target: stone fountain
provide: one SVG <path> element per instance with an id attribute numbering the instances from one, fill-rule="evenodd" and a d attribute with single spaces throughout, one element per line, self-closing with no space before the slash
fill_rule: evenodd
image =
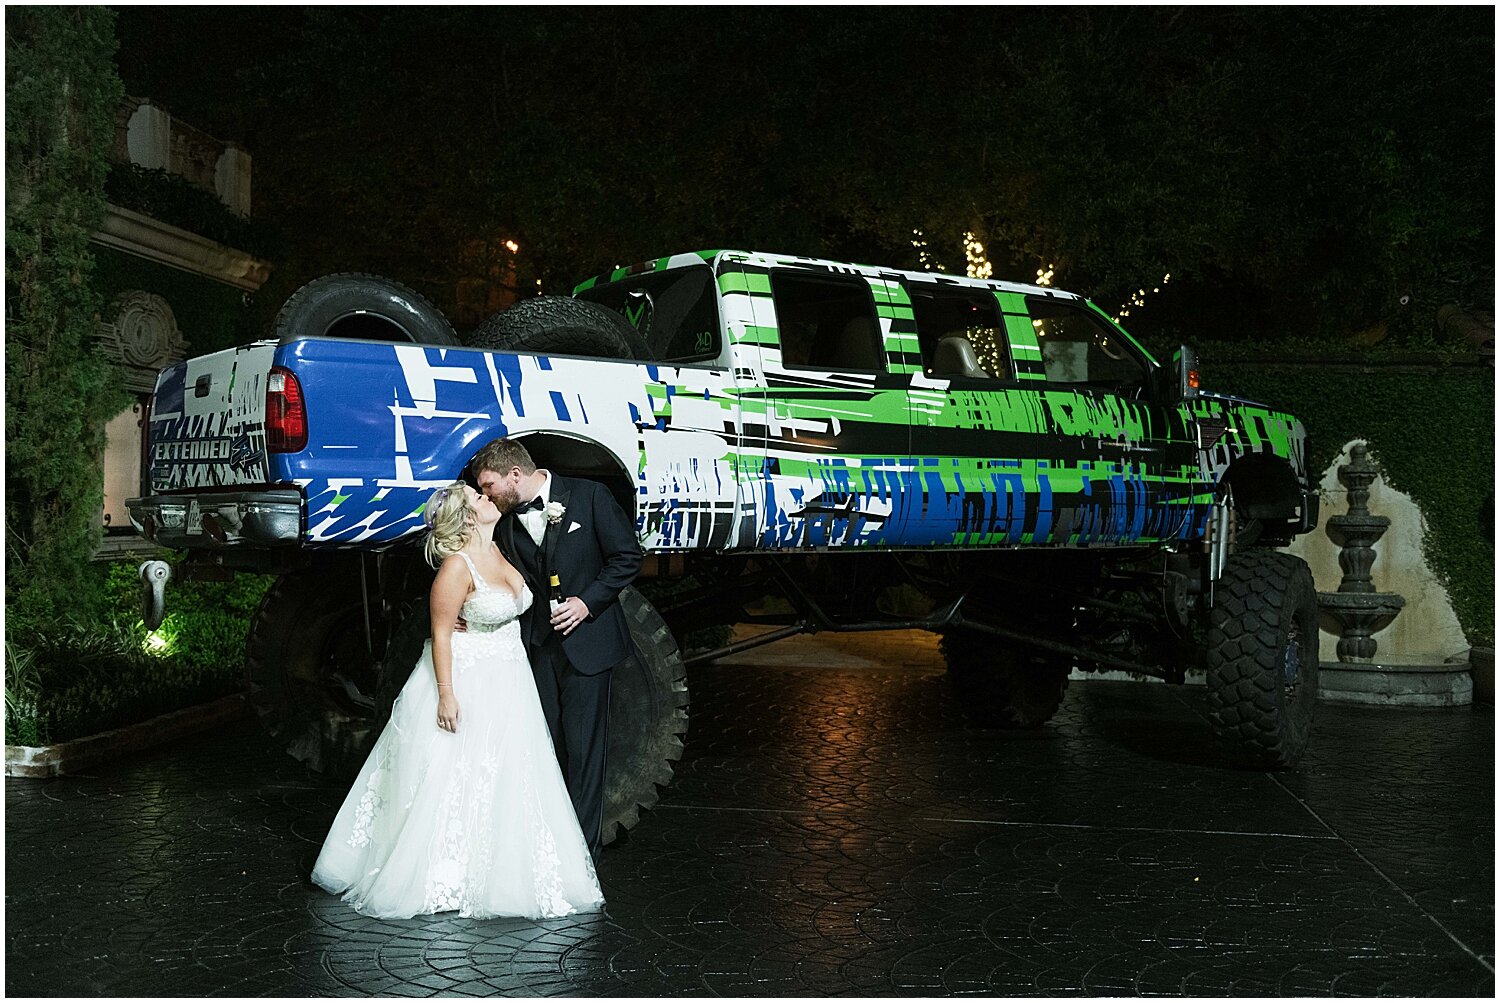
<path id="1" fill-rule="evenodd" d="M 1375 545 L 1391 526 L 1390 518 L 1369 513 L 1370 488 L 1379 475 L 1379 468 L 1369 460 L 1367 444 L 1355 441 L 1350 448 L 1350 461 L 1337 469 L 1337 478 L 1347 490 L 1348 512 L 1325 519 L 1325 533 L 1339 547 L 1338 562 L 1344 574 L 1336 591 L 1317 593 L 1322 629 L 1338 636 L 1335 661 L 1320 663 L 1320 698 L 1338 702 L 1423 706 L 1447 706 L 1470 703 L 1473 694 L 1467 663 L 1409 664 L 1409 660 L 1390 656 L 1378 664 L 1375 659 L 1378 645 L 1374 635 L 1392 623 L 1407 603 L 1401 594 L 1376 591 L 1372 571 L 1376 556 Z"/>

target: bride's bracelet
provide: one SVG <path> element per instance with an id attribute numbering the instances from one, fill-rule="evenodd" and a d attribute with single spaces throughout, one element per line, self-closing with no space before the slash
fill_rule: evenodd
<path id="1" fill-rule="evenodd" d="M 438 688 L 452 688 L 452 684 L 437 683 Z"/>

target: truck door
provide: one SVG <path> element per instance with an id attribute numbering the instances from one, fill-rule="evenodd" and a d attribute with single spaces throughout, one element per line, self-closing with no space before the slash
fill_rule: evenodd
<path id="1" fill-rule="evenodd" d="M 885 342 L 870 283 L 858 274 L 792 260 L 769 267 L 748 262 L 739 265 L 751 315 L 748 338 L 758 347 L 760 378 L 754 386 L 742 380 L 740 392 L 746 447 L 759 457 L 759 469 L 746 472 L 758 528 L 755 546 L 782 549 L 891 545 L 899 539 L 901 482 L 909 466 L 910 434 L 906 403 L 906 377 L 889 372 Z"/>
<path id="2" fill-rule="evenodd" d="M 1007 545 L 1116 543 L 1150 539 L 1160 528 L 1151 516 L 1161 497 L 1164 421 L 1145 398 L 1149 369 L 1116 332 L 1109 330 L 1076 298 L 986 290 L 933 280 L 908 283 L 923 362 L 922 372 L 912 377 L 911 402 L 915 458 L 929 472 L 923 518 L 906 521 L 903 542 L 913 545 L 1003 546 Z"/>
<path id="3" fill-rule="evenodd" d="M 643 546 L 650 551 L 697 549 L 723 550 L 736 545 L 743 509 L 736 473 L 741 447 L 730 347 L 723 343 L 713 270 L 703 261 L 683 267 L 659 268 L 667 259 L 627 269 L 614 281 L 580 290 L 576 295 L 619 312 L 644 338 L 656 362 L 644 367 L 646 399 L 629 407 L 638 437 L 636 480 L 638 530 Z"/>

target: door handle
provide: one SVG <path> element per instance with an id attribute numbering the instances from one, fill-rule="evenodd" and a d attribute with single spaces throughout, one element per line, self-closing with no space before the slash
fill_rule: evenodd
<path id="1" fill-rule="evenodd" d="M 1100 440 L 1101 448 L 1111 448 L 1121 450 L 1122 452 L 1151 453 L 1159 451 L 1157 447 L 1146 445 L 1140 445 L 1121 439 L 1119 440 Z"/>

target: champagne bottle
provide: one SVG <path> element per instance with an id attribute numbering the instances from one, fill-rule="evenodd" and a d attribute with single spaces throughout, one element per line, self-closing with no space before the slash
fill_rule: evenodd
<path id="1" fill-rule="evenodd" d="M 550 574 L 549 591 L 550 608 L 554 613 L 563 603 L 565 598 L 561 587 L 559 574 L 555 571 Z"/>

